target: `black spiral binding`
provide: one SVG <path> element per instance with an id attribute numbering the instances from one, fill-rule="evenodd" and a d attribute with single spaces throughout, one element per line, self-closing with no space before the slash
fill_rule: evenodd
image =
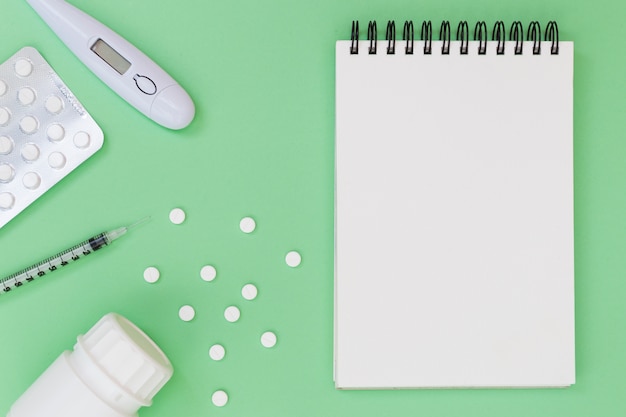
<path id="1" fill-rule="evenodd" d="M 532 42 L 532 51 L 535 56 L 541 54 L 541 46 L 542 40 L 540 23 L 533 20 L 528 26 L 526 41 Z M 511 24 L 509 31 L 509 40 L 515 42 L 514 54 L 519 55 L 523 54 L 524 38 L 524 30 L 522 22 L 516 21 Z M 473 40 L 479 42 L 478 54 L 484 56 L 487 52 L 488 30 L 485 21 L 478 21 L 474 27 Z M 546 27 L 544 42 L 550 42 L 550 54 L 559 55 L 559 37 L 558 26 L 555 21 L 549 21 Z M 497 41 L 496 54 L 502 56 L 505 52 L 506 30 L 504 22 L 498 20 L 494 25 L 492 32 L 492 41 Z M 467 55 L 469 47 L 469 26 L 467 21 L 460 21 L 457 27 L 456 40 L 460 42 L 460 55 Z M 406 20 L 403 27 L 402 39 L 405 43 L 405 54 L 410 55 L 414 53 L 414 26 L 412 20 Z M 428 55 L 432 54 L 432 42 L 433 34 L 431 21 L 422 21 L 420 37 L 424 45 L 423 54 Z M 451 37 L 451 30 L 449 21 L 443 21 L 440 26 L 439 38 L 442 42 L 441 55 L 450 55 Z M 392 55 L 396 53 L 396 34 L 395 21 L 391 20 L 387 22 L 385 38 L 387 42 L 387 54 Z M 377 54 L 377 25 L 375 20 L 368 22 L 367 39 L 369 43 L 368 54 Z M 359 21 L 352 21 L 350 54 L 359 54 Z"/>

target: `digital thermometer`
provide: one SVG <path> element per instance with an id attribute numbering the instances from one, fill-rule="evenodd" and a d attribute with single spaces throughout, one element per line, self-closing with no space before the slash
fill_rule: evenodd
<path id="1" fill-rule="evenodd" d="M 181 129 L 189 125 L 195 115 L 195 108 L 192 100 L 185 90 L 169 75 L 153 61 L 134 46 L 109 28 L 85 13 L 63 0 L 26 0 L 30 5 L 79 59 L 114 91 L 145 115 L 161 125 L 171 129 Z"/>

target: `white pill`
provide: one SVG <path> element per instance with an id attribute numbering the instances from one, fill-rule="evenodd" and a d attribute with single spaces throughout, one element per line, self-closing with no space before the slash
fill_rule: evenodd
<path id="1" fill-rule="evenodd" d="M 235 306 L 230 306 L 225 309 L 224 316 L 228 322 L 235 322 L 239 320 L 241 314 L 239 309 Z"/>
<path id="2" fill-rule="evenodd" d="M 218 407 L 222 407 L 226 405 L 228 401 L 228 396 L 226 392 L 222 390 L 218 390 L 213 393 L 212 397 L 212 401 L 214 405 Z"/>
<path id="3" fill-rule="evenodd" d="M 22 118 L 19 124 L 20 129 L 26 134 L 32 134 L 36 132 L 38 130 L 39 124 L 38 120 L 33 116 L 24 116 L 26 117 Z"/>
<path id="4" fill-rule="evenodd" d="M 180 208 L 176 208 L 170 211 L 169 218 L 172 223 L 177 225 L 181 224 L 185 221 L 186 217 L 186 213 L 181 209 Z"/>
<path id="5" fill-rule="evenodd" d="M 24 176 L 22 180 L 24 186 L 29 189 L 33 190 L 38 188 L 41 184 L 41 179 L 39 175 L 37 173 L 33 172 L 29 172 L 24 175 Z"/>
<path id="6" fill-rule="evenodd" d="M 277 339 L 276 334 L 270 331 L 266 331 L 268 332 L 263 333 L 261 337 L 261 343 L 264 347 L 269 348 L 271 348 L 275 346 L 277 342 Z"/>
<path id="7" fill-rule="evenodd" d="M 90 135 L 87 133 L 83 131 L 76 133 L 73 138 L 73 141 L 76 147 L 83 149 L 89 147 L 90 143 Z"/>
<path id="8" fill-rule="evenodd" d="M 18 99 L 21 104 L 25 106 L 31 105 L 35 100 L 36 98 L 36 94 L 34 90 L 28 87 L 23 87 L 25 88 L 21 88 L 18 92 Z"/>
<path id="9" fill-rule="evenodd" d="M 183 305 L 179 310 L 179 315 L 180 319 L 186 322 L 188 322 L 192 320 L 195 316 L 195 311 L 193 307 L 189 305 Z"/>
<path id="10" fill-rule="evenodd" d="M 7 183 L 13 180 L 15 175 L 15 172 L 12 166 L 8 164 L 4 163 L 0 163 L 0 182 L 5 183 Z"/>
<path id="11" fill-rule="evenodd" d="M 60 113 L 64 106 L 62 99 L 57 96 L 50 96 L 46 101 L 45 106 L 46 110 L 52 114 L 56 114 Z"/>
<path id="12" fill-rule="evenodd" d="M 0 136 L 0 155 L 6 155 L 10 154 L 13 150 L 14 148 L 14 144 L 13 140 L 9 137 L 7 136 Z"/>
<path id="13" fill-rule="evenodd" d="M 248 234 L 253 232 L 254 231 L 256 227 L 256 223 L 254 219 L 250 217 L 246 217 L 240 220 L 240 227 L 241 231 Z"/>
<path id="14" fill-rule="evenodd" d="M 22 146 L 21 150 L 21 154 L 23 159 L 28 162 L 32 162 L 36 161 L 39 157 L 40 155 L 40 151 L 38 146 L 33 143 L 27 143 Z"/>
<path id="15" fill-rule="evenodd" d="M 216 345 L 211 346 L 209 350 L 209 355 L 213 360 L 217 361 L 221 361 L 225 356 L 225 349 L 222 345 L 218 344 L 214 344 Z"/>
<path id="16" fill-rule="evenodd" d="M 286 255 L 285 260 L 287 265 L 293 268 L 297 267 L 301 264 L 302 258 L 300 254 L 296 251 L 291 251 Z"/>
<path id="17" fill-rule="evenodd" d="M 47 135 L 49 139 L 50 140 L 56 142 L 61 141 L 65 136 L 65 130 L 62 125 L 56 123 L 51 125 L 50 125 L 47 130 Z"/>
<path id="18" fill-rule="evenodd" d="M 0 80 L 0 97 L 6 94 L 6 93 L 8 89 L 7 84 L 2 80 Z"/>
<path id="19" fill-rule="evenodd" d="M 256 286 L 252 284 L 246 284 L 242 289 L 242 295 L 244 299 L 249 300 L 253 300 L 257 297 L 258 293 L 258 290 Z"/>
<path id="20" fill-rule="evenodd" d="M 33 70 L 33 66 L 31 62 L 29 60 L 25 59 L 20 59 L 15 63 L 15 67 L 14 67 L 16 74 L 22 77 L 26 77 L 30 75 L 31 74 Z"/>
<path id="21" fill-rule="evenodd" d="M 201 278 L 205 281 L 209 282 L 214 280 L 216 277 L 217 273 L 216 268 L 210 265 L 206 265 L 201 269 L 200 274 Z"/>
<path id="22" fill-rule="evenodd" d="M 158 281 L 160 277 L 160 273 L 158 269 L 154 267 L 149 267 L 144 270 L 144 271 L 143 275 L 146 282 L 150 283 L 154 283 Z"/>
<path id="23" fill-rule="evenodd" d="M 48 160 L 49 165 L 51 168 L 59 170 L 65 167 L 67 161 L 65 155 L 60 152 L 54 152 L 49 155 Z"/>
<path id="24" fill-rule="evenodd" d="M 9 110 L 3 107 L 0 107 L 0 126 L 6 126 L 9 122 L 11 118 L 11 114 L 10 114 Z"/>
<path id="25" fill-rule="evenodd" d="M 15 202 L 15 198 L 14 195 L 8 192 L 3 192 L 5 193 L 0 193 L 0 209 L 4 210 L 8 210 L 12 208 Z"/>

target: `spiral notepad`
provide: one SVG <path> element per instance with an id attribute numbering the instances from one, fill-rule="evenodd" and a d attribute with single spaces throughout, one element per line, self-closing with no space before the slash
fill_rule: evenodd
<path id="1" fill-rule="evenodd" d="M 490 31 L 484 21 L 470 27 L 465 21 L 455 26 L 444 21 L 434 32 L 430 21 L 415 29 L 409 20 L 397 36 L 394 22 L 387 23 L 384 40 L 379 38 L 375 21 L 368 24 L 367 39 L 359 39 L 358 22 L 353 22 L 351 39 L 336 43 L 336 221 L 335 290 L 335 386 L 346 389 L 445 387 L 562 387 L 574 384 L 573 117 L 573 43 L 560 41 L 556 23 L 495 23 Z"/>

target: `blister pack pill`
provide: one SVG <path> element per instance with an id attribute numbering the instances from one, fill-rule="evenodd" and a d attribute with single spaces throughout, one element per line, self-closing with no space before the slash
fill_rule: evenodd
<path id="1" fill-rule="evenodd" d="M 79 101 L 37 50 L 26 46 L 0 65 L 0 229 L 7 223 L 58 182 L 103 146 L 103 132 Z"/>

